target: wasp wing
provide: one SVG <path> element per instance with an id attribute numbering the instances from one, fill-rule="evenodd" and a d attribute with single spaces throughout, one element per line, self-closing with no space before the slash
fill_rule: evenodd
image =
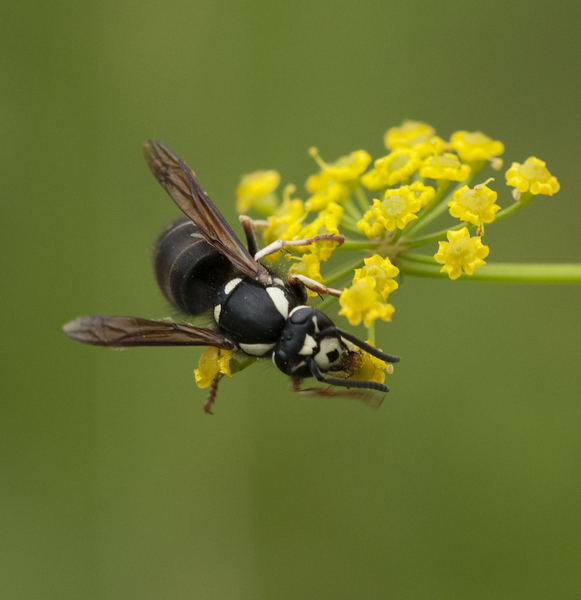
<path id="1" fill-rule="evenodd" d="M 191 325 L 126 316 L 97 316 L 80 317 L 63 326 L 64 332 L 72 339 L 79 342 L 101 346 L 113 347 L 152 346 L 177 346 L 184 345 L 197 346 L 202 345 L 231 350 L 235 347 L 222 333 L 206 328 L 195 327 Z"/>
<path id="2" fill-rule="evenodd" d="M 249 276 L 265 282 L 270 275 L 265 267 L 256 261 L 238 238 L 226 220 L 202 188 L 191 169 L 165 145 L 155 140 L 149 140 L 144 143 L 144 155 L 151 170 L 162 186 L 179 207 L 193 222 L 199 229 L 204 238 L 219 251 L 240 271 Z"/>

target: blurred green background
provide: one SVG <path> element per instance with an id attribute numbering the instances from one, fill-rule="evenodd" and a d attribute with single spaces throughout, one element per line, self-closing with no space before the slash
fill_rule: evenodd
<path id="1" fill-rule="evenodd" d="M 0 597 L 8 599 L 254 599 L 259 598 L 522 599 L 581 597 L 581 416 L 579 360 L 579 287 L 505 285 L 407 279 L 393 296 L 394 322 L 378 328 L 379 345 L 404 358 L 389 381 L 392 390 L 377 413 L 354 401 L 301 398 L 289 392 L 286 378 L 265 363 L 223 383 L 214 418 L 201 412 L 205 393 L 194 386 L 199 349 L 140 349 L 112 352 L 71 343 L 59 327 L 76 316 L 97 313 L 163 317 L 169 313 L 150 272 L 151 253 L 157 234 L 179 212 L 150 174 L 140 152 L 144 139 L 161 139 L 189 163 L 224 214 L 234 222 L 234 189 L 242 173 L 272 167 L 300 188 L 315 168 L 306 148 L 316 144 L 328 161 L 362 147 L 378 158 L 385 129 L 409 118 L 430 122 L 446 139 L 456 129 L 481 130 L 506 144 L 505 165 L 537 155 L 561 181 L 561 192 L 553 198 L 540 197 L 521 213 L 486 230 L 491 262 L 579 262 L 580 50 L 581 3 L 545 1 L 483 2 L 245 2 L 104 0 L 98 3 L 25 1 L 3 5 L 0 27 L 0 124 L 2 332 L 1 336 Z M 502 174 L 497 175 L 500 205 L 509 204 Z"/>

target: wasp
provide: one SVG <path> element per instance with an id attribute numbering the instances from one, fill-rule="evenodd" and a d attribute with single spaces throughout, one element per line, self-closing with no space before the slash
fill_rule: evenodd
<path id="1" fill-rule="evenodd" d="M 251 220 L 241 217 L 248 247 L 244 246 L 231 227 L 200 185 L 193 171 L 165 145 L 149 139 L 144 145 L 144 154 L 151 171 L 185 216 L 169 226 L 158 239 L 154 253 L 154 271 L 159 288 L 171 305 L 182 313 L 194 316 L 208 315 L 213 323 L 209 328 L 163 320 L 153 320 L 130 316 L 90 316 L 78 318 L 63 326 L 65 333 L 74 340 L 83 343 L 115 348 L 139 346 L 210 346 L 239 353 L 249 358 L 271 358 L 275 366 L 290 377 L 293 391 L 317 396 L 354 395 L 372 404 L 369 393 L 352 389 L 387 392 L 389 388 L 377 382 L 349 379 L 362 364 L 361 350 L 388 363 L 398 362 L 400 358 L 385 353 L 335 326 L 328 316 L 307 304 L 306 286 L 319 293 L 341 293 L 300 275 L 292 274 L 286 280 L 260 262 L 261 258 L 288 245 L 305 245 L 325 238 L 342 242 L 342 237 L 329 234 L 292 242 L 278 241 L 259 252 Z M 310 377 L 327 384 L 327 388 L 300 389 L 301 380 Z M 216 394 L 220 375 L 216 375 L 204 408 L 209 413 Z M 341 393 L 335 387 L 351 388 Z"/>

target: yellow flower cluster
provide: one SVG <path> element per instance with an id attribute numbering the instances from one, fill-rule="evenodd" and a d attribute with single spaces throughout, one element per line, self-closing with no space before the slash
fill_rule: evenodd
<path id="1" fill-rule="evenodd" d="M 422 206 L 420 201 L 414 192 L 409 186 L 402 186 L 397 189 L 388 189 L 384 192 L 384 200 L 374 199 L 372 207 L 367 211 L 363 217 L 357 224 L 357 228 L 365 234 L 368 238 L 372 239 L 379 236 L 385 231 L 393 231 L 396 227 L 403 230 L 408 223 L 417 218 L 416 213 L 420 210 Z"/>
<path id="2" fill-rule="evenodd" d="M 219 373 L 227 376 L 231 378 L 230 361 L 232 357 L 231 352 L 213 347 L 209 347 L 205 349 L 200 358 L 198 368 L 194 370 L 195 379 L 198 387 L 203 389 L 209 387 L 213 380 Z"/>
<path id="3" fill-rule="evenodd" d="M 273 213 L 278 203 L 274 190 L 277 188 L 280 182 L 280 176 L 278 172 L 273 170 L 266 171 L 258 171 L 243 176 L 236 190 L 237 201 L 236 206 L 237 210 L 240 214 L 244 214 L 252 208 L 263 214 L 268 215 Z"/>
<path id="4" fill-rule="evenodd" d="M 342 308 L 339 313 L 347 318 L 351 325 L 357 325 L 362 321 L 367 328 L 378 318 L 389 322 L 394 311 L 393 306 L 387 303 L 388 296 L 393 290 L 397 289 L 398 285 L 393 278 L 399 274 L 399 269 L 392 264 L 388 258 L 382 258 L 378 254 L 364 260 L 365 266 L 361 269 L 356 270 L 352 285 L 348 288 L 344 289 L 339 299 Z"/>

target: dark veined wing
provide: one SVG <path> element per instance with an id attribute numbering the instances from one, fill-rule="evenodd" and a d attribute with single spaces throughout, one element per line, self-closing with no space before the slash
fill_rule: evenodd
<path id="1" fill-rule="evenodd" d="M 76 341 L 88 344 L 111 347 L 154 346 L 204 345 L 230 350 L 234 349 L 234 345 L 226 339 L 222 333 L 205 328 L 165 321 L 159 321 L 127 316 L 105 316 L 97 315 L 78 318 L 64 325 L 63 329 L 67 336 Z"/>
<path id="2" fill-rule="evenodd" d="M 162 186 L 179 207 L 193 222 L 207 241 L 220 252 L 240 271 L 249 276 L 266 282 L 269 274 L 265 267 L 256 261 L 238 238 L 223 216 L 202 188 L 191 169 L 165 145 L 157 141 L 149 140 L 144 143 L 144 155 L 151 170 Z"/>

